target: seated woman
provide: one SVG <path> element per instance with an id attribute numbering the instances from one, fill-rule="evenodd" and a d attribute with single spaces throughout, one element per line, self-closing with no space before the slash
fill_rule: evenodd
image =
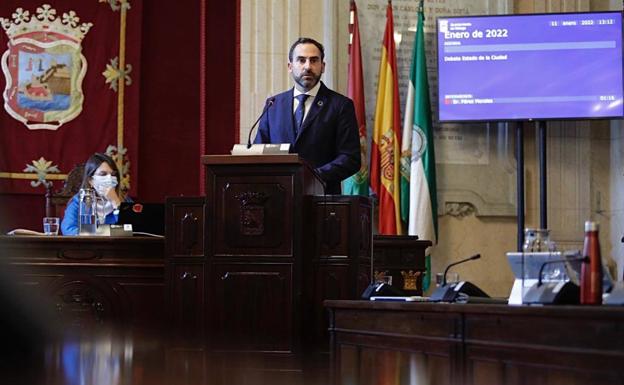
<path id="1" fill-rule="evenodd" d="M 118 181 L 119 172 L 116 164 L 112 158 L 105 154 L 101 153 L 96 153 L 85 162 L 84 173 L 81 188 L 93 188 L 97 196 L 104 199 L 97 199 L 97 212 L 104 217 L 104 224 L 113 224 L 117 223 L 118 217 L 118 208 L 122 201 L 120 197 L 120 187 Z M 79 232 L 79 197 L 77 193 L 68 203 L 66 208 L 64 217 L 61 224 L 61 231 L 63 235 L 77 235 Z"/>

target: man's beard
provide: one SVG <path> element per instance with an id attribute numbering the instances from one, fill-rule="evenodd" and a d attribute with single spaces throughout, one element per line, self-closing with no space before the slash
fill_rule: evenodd
<path id="1" fill-rule="evenodd" d="M 321 75 L 320 73 L 318 76 L 311 72 L 307 73 L 302 73 L 301 75 L 297 76 L 294 77 L 294 81 L 300 86 L 307 91 L 308 91 L 314 87 L 320 81 Z M 304 76 L 309 76 L 313 79 L 304 79 Z"/>

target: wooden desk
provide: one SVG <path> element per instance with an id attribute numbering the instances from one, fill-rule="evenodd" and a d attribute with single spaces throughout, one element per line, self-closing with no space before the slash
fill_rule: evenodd
<path id="1" fill-rule="evenodd" d="M 14 268 L 11 272 L 19 289 L 32 289 L 37 296 L 47 298 L 54 311 L 65 323 L 74 327 L 86 328 L 113 325 L 119 325 L 131 331 L 159 330 L 164 324 L 164 239 L 148 237 L 98 237 L 58 236 L 54 237 L 40 236 L 0 236 L 0 262 Z"/>
<path id="2" fill-rule="evenodd" d="M 566 306 L 526 307 L 499 305 L 474 305 L 349 301 L 325 301 L 330 313 L 330 331 L 332 351 L 332 376 L 335 384 L 401 384 L 406 383 L 451 384 L 622 384 L 624 380 L 624 308 Z"/>

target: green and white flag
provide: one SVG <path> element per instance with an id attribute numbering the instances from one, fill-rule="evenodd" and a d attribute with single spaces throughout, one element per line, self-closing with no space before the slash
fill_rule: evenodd
<path id="1" fill-rule="evenodd" d="M 411 153 L 409 179 L 409 202 L 408 235 L 418 235 L 421 240 L 431 240 L 433 245 L 437 244 L 437 201 L 435 161 L 431 112 L 425 53 L 423 1 L 421 1 L 418 13 L 418 23 L 412 58 L 412 62 L 405 117 L 403 140 L 408 136 Z M 423 290 L 428 290 L 431 280 L 431 265 L 430 261 L 431 247 L 426 250 L 426 261 L 427 271 L 423 281 Z"/>

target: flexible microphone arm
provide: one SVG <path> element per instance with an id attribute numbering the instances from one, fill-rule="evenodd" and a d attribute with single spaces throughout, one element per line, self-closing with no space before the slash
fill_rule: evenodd
<path id="1" fill-rule="evenodd" d="M 475 254 L 475 255 L 450 264 L 447 267 L 444 272 L 444 274 L 442 286 L 446 286 L 446 280 L 447 272 L 449 271 L 450 267 L 466 262 L 471 260 L 475 260 L 481 258 L 481 254 Z"/>
<path id="2" fill-rule="evenodd" d="M 543 270 L 545 266 L 549 264 L 570 262 L 574 261 L 589 262 L 589 258 L 590 257 L 586 256 L 584 257 L 580 257 L 568 259 L 561 259 L 543 262 L 541 266 L 540 266 L 538 282 L 537 287 L 538 285 L 538 287 L 542 285 L 542 280 Z"/>
<path id="3" fill-rule="evenodd" d="M 269 97 L 266 102 L 262 112 L 250 129 L 248 136 L 247 147 L 248 150 L 252 146 L 251 139 L 254 128 L 258 125 L 259 122 L 266 113 L 268 110 L 270 106 L 272 106 L 275 100 L 275 97 Z"/>

